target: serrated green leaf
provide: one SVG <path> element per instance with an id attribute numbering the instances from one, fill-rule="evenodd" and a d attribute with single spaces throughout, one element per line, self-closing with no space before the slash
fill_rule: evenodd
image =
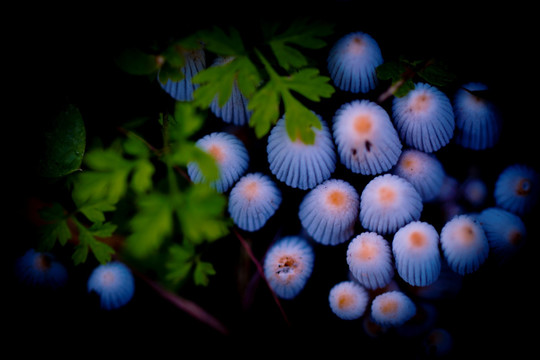
<path id="1" fill-rule="evenodd" d="M 418 71 L 417 75 L 427 82 L 435 86 L 444 87 L 451 83 L 455 78 L 455 76 L 449 69 L 445 64 L 439 62 L 435 62 L 430 64 Z"/>
<path id="2" fill-rule="evenodd" d="M 127 178 L 129 174 L 128 170 L 124 169 L 119 171 L 107 172 L 102 172 L 90 171 L 78 174 L 74 182 L 74 188 L 72 196 L 77 206 L 82 207 L 87 204 L 105 202 L 111 204 L 116 204 L 125 193 L 127 189 Z"/>
<path id="3" fill-rule="evenodd" d="M 333 26 L 329 24 L 310 22 L 307 18 L 295 20 L 286 30 L 277 35 L 278 26 L 274 26 L 267 31 L 267 35 L 270 39 L 269 44 L 281 67 L 287 70 L 294 68 L 298 68 L 308 65 L 308 60 L 301 52 L 290 45 L 311 49 L 319 49 L 325 46 L 326 42 L 320 38 L 329 35 L 333 32 Z"/>
<path id="4" fill-rule="evenodd" d="M 135 164 L 131 179 L 130 185 L 133 190 L 138 194 L 146 193 L 151 189 L 153 184 L 152 177 L 155 171 L 155 167 L 149 160 L 145 159 L 139 159 Z"/>
<path id="5" fill-rule="evenodd" d="M 92 225 L 88 230 L 93 236 L 102 237 L 104 237 L 103 238 L 112 236 L 117 227 L 118 226 L 110 222 L 105 222 L 107 223 L 97 223 Z"/>
<path id="6" fill-rule="evenodd" d="M 197 112 L 193 104 L 186 102 L 176 102 L 173 118 L 169 123 L 169 134 L 172 141 L 186 139 L 196 133 L 202 126 L 204 122 L 204 118 L 201 114 Z"/>
<path id="7" fill-rule="evenodd" d="M 335 92 L 335 89 L 329 84 L 330 78 L 323 76 L 319 76 L 319 70 L 314 68 L 306 68 L 292 74 L 288 77 L 284 77 L 283 80 L 288 88 L 297 92 L 310 100 L 318 102 L 321 97 L 328 98 Z"/>
<path id="8" fill-rule="evenodd" d="M 94 240 L 89 243 L 89 246 L 96 259 L 102 264 L 106 264 L 107 263 L 111 260 L 112 256 L 115 252 L 113 248 L 106 244 L 100 241 Z"/>
<path id="9" fill-rule="evenodd" d="M 182 68 L 185 63 L 184 50 L 179 44 L 175 43 L 168 46 L 161 54 L 164 57 L 165 61 L 169 63 L 172 67 L 177 68 Z"/>
<path id="10" fill-rule="evenodd" d="M 134 133 L 129 132 L 126 139 L 122 143 L 125 153 L 133 156 L 145 158 L 149 157 L 150 151 L 145 143 L 139 138 L 133 134 Z"/>
<path id="11" fill-rule="evenodd" d="M 122 154 L 112 148 L 106 149 L 97 148 L 87 153 L 84 159 L 85 164 L 92 170 L 101 171 L 115 171 L 121 169 L 129 169 L 131 165 L 129 161 L 123 158 Z"/>
<path id="12" fill-rule="evenodd" d="M 184 195 L 182 206 L 176 208 L 177 214 L 185 239 L 195 244 L 198 244 L 204 241 L 212 241 L 222 237 L 228 233 L 229 222 L 227 221 L 224 213 L 226 205 L 226 198 L 205 184 L 194 184 L 187 189 Z"/>
<path id="13" fill-rule="evenodd" d="M 114 57 L 114 61 L 119 68 L 128 73 L 134 75 L 148 75 L 154 72 L 158 69 L 158 64 L 155 57 L 157 56 L 145 53 L 137 48 L 129 48 L 121 51 Z"/>
<path id="14" fill-rule="evenodd" d="M 313 112 L 308 109 L 297 100 L 289 94 L 289 95 L 284 96 L 285 110 L 285 121 L 287 133 L 291 139 L 296 140 L 298 137 L 304 144 L 314 144 L 315 140 L 315 133 L 313 128 L 321 129 L 322 125 L 318 117 Z"/>
<path id="15" fill-rule="evenodd" d="M 208 108 L 214 99 L 218 97 L 220 106 L 224 105 L 232 93 L 232 88 L 236 75 L 235 69 L 227 63 L 219 65 L 215 65 L 201 71 L 192 78 L 192 82 L 200 85 L 194 92 L 193 96 L 195 105 L 202 108 Z"/>
<path id="16" fill-rule="evenodd" d="M 151 193 L 139 197 L 137 201 L 138 212 L 132 218 L 129 224 L 132 232 L 126 239 L 126 250 L 134 256 L 140 258 L 147 256 L 159 249 L 165 238 L 171 234 L 173 229 L 172 213 L 173 209 L 171 203 L 172 199 L 167 195 L 156 193 Z"/>
<path id="17" fill-rule="evenodd" d="M 296 49 L 286 45 L 284 42 L 279 42 L 275 41 L 270 43 L 272 49 L 277 59 L 280 66 L 286 70 L 290 70 L 292 68 L 300 68 L 308 65 L 308 60 L 301 52 Z"/>
<path id="18" fill-rule="evenodd" d="M 116 208 L 114 205 L 106 201 L 98 201 L 100 202 L 87 203 L 82 206 L 78 209 L 81 213 L 87 217 L 87 219 L 94 223 L 101 223 L 105 221 L 105 216 L 104 212 L 114 211 Z"/>
<path id="19" fill-rule="evenodd" d="M 178 244 L 174 244 L 169 247 L 169 252 L 167 262 L 164 264 L 168 271 L 166 277 L 166 279 L 174 283 L 177 283 L 186 279 L 193 265 L 193 259 L 195 255 L 194 246 L 187 244 L 180 245 Z"/>
<path id="20" fill-rule="evenodd" d="M 179 244 L 174 244 L 170 246 L 168 250 L 169 252 L 169 259 L 174 260 L 174 262 L 185 262 L 190 260 L 194 257 L 195 253 L 195 248 L 191 243 L 186 243 L 181 245 Z"/>
<path id="21" fill-rule="evenodd" d="M 245 97 L 249 99 L 260 85 L 262 81 L 258 70 L 254 63 L 247 56 L 235 57 L 235 67 L 237 71 L 237 75 L 236 79 L 238 87 L 240 91 Z"/>
<path id="22" fill-rule="evenodd" d="M 212 264 L 208 262 L 200 261 L 198 261 L 195 266 L 194 273 L 194 281 L 196 285 L 198 285 L 207 286 L 209 281 L 209 276 L 214 275 L 216 274 L 215 270 Z"/>
<path id="23" fill-rule="evenodd" d="M 411 90 L 414 90 L 415 86 L 415 85 L 412 79 L 408 79 L 403 82 L 403 83 L 394 93 L 395 96 L 399 98 L 403 97 L 408 94 Z"/>
<path id="24" fill-rule="evenodd" d="M 88 256 L 89 248 L 86 244 L 79 244 L 75 246 L 75 250 L 72 256 L 72 259 L 75 265 L 78 265 L 86 262 L 87 256 Z"/>
<path id="25" fill-rule="evenodd" d="M 117 227 L 113 223 L 95 224 L 88 228 L 77 222 L 77 227 L 79 230 L 79 244 L 75 247 L 75 251 L 72 258 L 76 266 L 77 265 L 86 262 L 88 256 L 89 250 L 91 250 L 96 259 L 102 264 L 110 261 L 111 257 L 115 252 L 113 248 L 96 238 L 96 237 L 110 237 Z"/>
<path id="26" fill-rule="evenodd" d="M 167 263 L 168 271 L 166 275 L 166 279 L 174 284 L 176 284 L 186 279 L 188 276 L 193 265 L 192 261 L 186 261 L 188 262 Z"/>
<path id="27" fill-rule="evenodd" d="M 256 52 L 263 63 L 270 77 L 269 81 L 259 90 L 255 94 L 248 104 L 248 108 L 253 110 L 250 122 L 251 126 L 255 127 L 255 131 L 258 137 L 264 136 L 271 126 L 277 122 L 279 115 L 280 98 L 284 103 L 286 126 L 290 138 L 294 141 L 298 138 L 308 144 L 314 143 L 315 135 L 312 127 L 321 128 L 321 124 L 317 116 L 290 93 L 293 91 L 313 101 L 319 101 L 321 97 L 330 97 L 335 90 L 328 82 L 329 78 L 320 76 L 318 70 L 310 68 L 303 69 L 289 76 L 282 76 L 278 75 L 261 53 Z"/>
<path id="28" fill-rule="evenodd" d="M 90 169 L 81 173 L 77 174 L 73 181 L 73 188 L 72 197 L 76 205 L 80 207 L 90 204 L 105 202 L 112 205 L 116 204 L 119 200 L 127 191 L 127 179 L 135 163 L 122 157 L 122 143 L 117 143 L 107 149 L 97 148 L 87 153 L 84 160 L 85 163 Z"/>
<path id="29" fill-rule="evenodd" d="M 222 29 L 216 26 L 211 29 L 203 30 L 198 32 L 197 36 L 200 41 L 205 44 L 205 48 L 209 51 L 222 56 L 232 56 L 245 55 L 246 52 L 239 31 L 230 26 L 228 33 L 227 33 Z"/>
<path id="30" fill-rule="evenodd" d="M 66 215 L 64 208 L 58 203 L 54 202 L 50 207 L 45 207 L 39 211 L 39 214 L 42 219 L 46 221 L 56 221 L 65 219 Z"/>
<path id="31" fill-rule="evenodd" d="M 78 108 L 73 105 L 68 105 L 45 127 L 42 140 L 41 152 L 37 155 L 38 159 L 38 172 L 40 176 L 53 178 L 64 176 L 80 169 L 86 145 L 86 131 L 82 116 Z"/>
<path id="32" fill-rule="evenodd" d="M 213 156 L 201 149 L 194 145 L 191 149 L 190 153 L 190 157 L 197 165 L 202 174 L 206 181 L 210 182 L 214 181 L 218 179 L 220 175 L 220 170 L 218 165 L 216 161 Z"/>
<path id="33" fill-rule="evenodd" d="M 220 169 L 214 157 L 207 152 L 198 147 L 192 142 L 185 141 L 179 144 L 178 144 L 172 149 L 171 160 L 174 165 L 186 166 L 190 163 L 196 163 L 206 182 L 211 182 L 217 180 L 220 174 Z"/>
<path id="34" fill-rule="evenodd" d="M 217 97 L 219 106 L 222 107 L 229 99 L 232 93 L 232 89 L 234 85 L 237 76 L 238 70 L 236 66 L 235 58 L 227 58 L 220 64 L 207 69 L 209 73 L 200 72 L 202 76 L 194 80 L 194 83 L 199 83 L 199 79 L 205 79 L 202 81 L 208 84 L 210 78 L 212 79 L 211 86 L 215 88 L 215 93 L 214 97 Z M 220 71 L 212 72 L 214 69 Z"/>
<path id="35" fill-rule="evenodd" d="M 269 82 L 255 93 L 255 94 L 250 100 L 248 104 L 248 109 L 252 111 L 252 114 L 250 120 L 250 126 L 254 128 L 257 137 L 261 138 L 268 133 L 270 129 L 277 121 L 280 115 L 279 111 L 280 103 L 280 94 L 274 83 Z"/>
<path id="36" fill-rule="evenodd" d="M 176 67 L 169 63 L 165 62 L 161 67 L 158 74 L 158 79 L 161 84 L 165 85 L 169 80 L 175 82 L 181 81 L 185 77 L 181 67 Z"/>
<path id="37" fill-rule="evenodd" d="M 67 223 L 67 219 L 63 220 L 57 220 L 55 223 L 51 224 L 44 225 L 41 230 L 41 237 L 39 246 L 38 251 L 50 251 L 58 241 L 63 247 L 72 236 L 71 231 Z"/>
<path id="38" fill-rule="evenodd" d="M 215 65 L 201 71 L 192 79 L 193 83 L 201 84 L 194 92 L 194 102 L 196 106 L 207 109 L 217 96 L 219 106 L 224 106 L 231 96 L 233 86 L 236 84 L 244 96 L 249 97 L 255 90 L 260 82 L 260 76 L 255 65 L 251 61 L 247 56 L 239 56 L 232 58 L 228 58 L 220 61 Z"/>
<path id="39" fill-rule="evenodd" d="M 402 76 L 406 69 L 402 62 L 395 61 L 387 61 L 377 67 L 376 70 L 377 77 L 381 80 L 387 80 L 398 81 Z"/>

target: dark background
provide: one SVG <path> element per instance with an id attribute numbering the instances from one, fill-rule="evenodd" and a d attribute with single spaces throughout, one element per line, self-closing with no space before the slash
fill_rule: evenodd
<path id="1" fill-rule="evenodd" d="M 159 87 L 155 80 L 123 74 L 112 62 L 112 53 L 127 45 L 146 47 L 213 25 L 237 27 L 248 42 L 258 40 L 261 21 L 268 20 L 286 24 L 296 17 L 307 16 L 336 24 L 326 48 L 309 54 L 326 76 L 325 61 L 329 46 L 343 35 L 353 31 L 364 31 L 378 40 L 384 60 L 391 60 L 402 54 L 415 58 L 435 57 L 446 60 L 457 76 L 455 85 L 471 81 L 486 82 L 503 114 L 504 130 L 498 146 L 478 153 L 450 144 L 436 153 L 448 172 L 462 182 L 473 169 L 484 179 L 491 194 L 497 176 L 506 166 L 518 162 L 538 167 L 536 151 L 536 105 L 534 89 L 537 76 L 532 53 L 534 33 L 527 9 L 493 9 L 438 5 L 434 8 L 414 6 L 367 5 L 349 1 L 333 1 L 293 9 L 291 4 L 274 2 L 260 10 L 233 4 L 217 6 L 206 3 L 168 7 L 155 5 L 112 12 L 108 9 L 83 9 L 34 21 L 32 35 L 19 41 L 31 49 L 29 77 L 19 93 L 27 106 L 23 112 L 32 120 L 19 122 L 31 138 L 29 147 L 17 147 L 21 159 L 12 172 L 16 181 L 15 194 L 18 199 L 14 222 L 20 229 L 12 254 L 20 255 L 34 235 L 27 214 L 28 199 L 36 197 L 50 199 L 56 196 L 57 185 L 34 176 L 31 165 L 39 150 L 31 145 L 39 138 L 41 122 L 51 118 L 64 103 L 75 103 L 81 110 L 90 139 L 97 136 L 107 139 L 117 138 L 116 127 L 140 115 L 152 116 L 171 109 L 174 103 Z M 286 344 L 296 344 L 301 351 L 329 349 L 386 355 L 397 355 L 407 358 L 418 357 L 422 350 L 421 337 L 402 337 L 394 331 L 379 339 L 371 339 L 364 334 L 361 322 L 338 320 L 328 307 L 327 297 L 330 286 L 348 277 L 345 257 L 346 243 L 332 248 L 314 244 L 316 259 L 314 272 L 305 288 L 294 301 L 281 301 L 291 325 L 286 325 L 266 286 L 260 279 L 237 238 L 232 234 L 209 246 L 204 256 L 214 264 L 217 272 L 206 289 L 186 284 L 178 294 L 196 302 L 222 322 L 230 333 L 224 336 L 179 310 L 156 294 L 144 281 L 137 279 L 136 296 L 126 307 L 112 312 L 99 311 L 96 298 L 86 293 L 86 280 L 95 263 L 72 267 L 67 249 L 59 250 L 71 275 L 67 289 L 52 293 L 21 287 L 12 278 L 8 282 L 14 289 L 7 293 L 16 315 L 10 331 L 12 338 L 30 346 L 18 346 L 21 351 L 38 350 L 61 351 L 67 343 L 99 348 L 106 343 L 117 349 L 174 349 L 179 354 L 190 348 L 205 353 L 224 345 L 230 346 L 240 355 L 258 356 Z M 501 267 L 488 260 L 477 272 L 464 278 L 461 291 L 454 297 L 434 302 L 438 310 L 436 326 L 448 329 L 454 338 L 452 356 L 510 354 L 527 354 L 537 333 L 535 290 L 537 265 L 538 210 L 524 217 L 529 235 L 524 248 L 511 263 Z M 241 233 L 251 244 L 255 255 L 261 260 L 270 242 L 280 234 L 295 234 L 301 230 L 296 217 L 297 207 L 305 192 L 281 186 L 284 200 L 279 211 L 262 230 L 254 234 Z M 250 171 L 267 171 L 264 140 L 257 145 L 251 129 L 231 129 L 209 114 L 208 129 L 224 129 L 235 131 L 251 149 Z M 331 99 L 312 106 L 329 123 L 339 105 L 357 98 L 374 98 L 386 88 L 382 85 L 367 96 L 336 92 Z M 339 165 L 334 176 L 347 179 L 360 190 L 370 178 L 352 174 Z M 432 222 L 439 231 L 444 224 L 435 206 L 426 206 L 421 219 Z M 260 347 L 255 351 L 247 351 L 254 344 Z M 450 95 L 455 89 L 451 86 L 446 90 Z M 494 204 L 490 197 L 485 206 Z"/>

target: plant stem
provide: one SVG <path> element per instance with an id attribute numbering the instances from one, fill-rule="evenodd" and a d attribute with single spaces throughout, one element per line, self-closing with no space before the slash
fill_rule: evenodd
<path id="1" fill-rule="evenodd" d="M 144 281 L 155 291 L 166 300 L 168 301 L 178 308 L 184 311 L 198 320 L 204 323 L 222 334 L 227 335 L 229 332 L 227 328 L 218 320 L 207 312 L 197 304 L 191 301 L 181 297 L 165 289 L 157 283 L 140 273 L 135 274 Z"/>
<path id="2" fill-rule="evenodd" d="M 252 252 L 250 247 L 246 240 L 242 237 L 236 229 L 232 229 L 235 235 L 241 243 L 248 255 L 254 263 L 260 276 L 264 279 L 280 311 L 283 318 L 287 325 L 290 325 L 288 318 L 277 296 L 270 285 L 264 273 L 263 267 Z"/>
<path id="3" fill-rule="evenodd" d="M 118 125 L 117 130 L 128 137 L 133 137 L 144 143 L 154 154 L 158 156 L 161 155 L 161 151 L 155 147 L 143 138 L 134 132 L 130 130 L 128 130 Z"/>

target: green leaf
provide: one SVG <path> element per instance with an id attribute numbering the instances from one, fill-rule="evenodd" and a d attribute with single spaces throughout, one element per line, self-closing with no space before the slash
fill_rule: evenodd
<path id="1" fill-rule="evenodd" d="M 123 144 L 123 149 L 127 154 L 138 157 L 146 158 L 150 156 L 150 151 L 145 143 L 132 132 L 127 132 L 127 138 L 123 141 L 122 146 Z"/>
<path id="2" fill-rule="evenodd" d="M 176 284 L 186 279 L 193 265 L 193 261 L 195 254 L 195 250 L 194 246 L 187 244 L 182 245 L 174 244 L 169 247 L 169 252 L 167 260 L 165 266 L 168 271 L 165 278 L 175 284 Z"/>
<path id="3" fill-rule="evenodd" d="M 247 56 L 235 56 L 237 57 L 224 59 L 217 64 L 201 71 L 192 78 L 193 83 L 201 84 L 194 92 L 194 102 L 196 106 L 207 109 L 217 96 L 219 106 L 224 106 L 229 99 L 235 82 L 243 95 L 249 98 L 261 81 L 260 76 L 256 67 Z"/>
<path id="4" fill-rule="evenodd" d="M 277 121 L 280 115 L 279 106 L 280 108 L 280 93 L 277 86 L 274 82 L 269 82 L 256 92 L 254 96 L 250 100 L 248 104 L 248 109 L 253 111 L 250 120 L 250 126 L 254 128 L 257 137 L 261 138 L 268 133 L 270 129 Z"/>
<path id="5" fill-rule="evenodd" d="M 238 87 L 242 94 L 249 99 L 260 85 L 262 80 L 258 70 L 254 63 L 246 56 L 240 56 L 235 58 L 234 64 L 237 74 L 236 78 Z"/>
<path id="6" fill-rule="evenodd" d="M 158 69 L 158 64 L 155 57 L 157 56 L 145 53 L 137 48 L 128 48 L 123 50 L 114 57 L 114 61 L 119 68 L 128 73 L 134 75 L 148 75 L 154 72 Z"/>
<path id="7" fill-rule="evenodd" d="M 106 264 L 107 263 L 111 260 L 112 256 L 115 252 L 113 248 L 106 244 L 102 242 L 96 240 L 89 243 L 89 246 L 96 259 L 102 264 Z"/>
<path id="8" fill-rule="evenodd" d="M 403 63 L 396 61 L 387 61 L 377 67 L 376 70 L 377 77 L 381 80 L 390 80 L 395 81 L 399 80 L 402 76 L 406 69 Z"/>
<path id="9" fill-rule="evenodd" d="M 283 97 L 285 105 L 285 123 L 287 132 L 290 138 L 296 140 L 298 137 L 304 144 L 314 144 L 315 140 L 315 135 L 313 128 L 321 129 L 322 125 L 318 117 L 310 110 L 305 107 L 297 100 L 289 94 L 287 94 Z"/>
<path id="10" fill-rule="evenodd" d="M 203 30 L 198 32 L 197 35 L 200 41 L 204 43 L 207 50 L 221 56 L 232 56 L 245 55 L 246 53 L 240 34 L 235 28 L 230 27 L 228 34 L 222 29 L 216 26 L 211 29 Z"/>
<path id="11" fill-rule="evenodd" d="M 273 41 L 270 44 L 273 51 L 277 59 L 280 66 L 289 71 L 292 68 L 300 68 L 308 65 L 308 60 L 301 52 L 296 49 L 286 45 L 284 42 Z"/>
<path id="12" fill-rule="evenodd" d="M 83 263 L 86 262 L 87 256 L 88 256 L 89 248 L 86 244 L 81 243 L 76 246 L 75 245 L 75 250 L 72 256 L 72 259 L 75 265 L 78 265 Z"/>
<path id="13" fill-rule="evenodd" d="M 403 97 L 409 93 L 409 92 L 415 88 L 415 85 L 412 79 L 408 79 L 403 82 L 403 83 L 394 93 L 395 96 L 399 98 Z"/>
<path id="14" fill-rule="evenodd" d="M 167 236 L 171 234 L 173 230 L 172 212 L 173 208 L 169 196 L 158 193 L 152 193 L 140 196 L 137 201 L 138 212 L 134 215 L 129 224 L 132 232 L 126 239 L 126 250 L 136 257 L 141 258 L 145 257 L 158 250 Z"/>
<path id="15" fill-rule="evenodd" d="M 333 26 L 330 24 L 310 22 L 307 18 L 295 20 L 287 29 L 280 34 L 276 34 L 277 30 L 277 26 L 273 26 L 266 34 L 270 39 L 269 44 L 278 61 L 279 65 L 286 70 L 293 68 L 300 68 L 306 66 L 308 62 L 307 58 L 297 49 L 293 46 L 311 49 L 319 49 L 325 46 L 327 43 L 320 38 L 329 35 L 333 32 Z"/>
<path id="16" fill-rule="evenodd" d="M 78 209 L 81 213 L 87 217 L 87 219 L 94 223 L 101 223 L 105 221 L 105 216 L 104 212 L 114 211 L 116 208 L 114 205 L 106 201 L 97 201 L 99 202 L 87 203 L 85 204 Z"/>
<path id="17" fill-rule="evenodd" d="M 67 219 L 63 219 L 51 224 L 44 225 L 41 231 L 41 240 L 39 246 L 39 250 L 44 251 L 48 251 L 53 248 L 57 241 L 63 246 L 67 243 L 68 240 L 72 238 L 71 231 L 67 223 Z"/>
<path id="18" fill-rule="evenodd" d="M 201 71 L 193 77 L 192 82 L 198 84 L 203 84 L 194 91 L 194 96 L 195 104 L 203 108 L 208 108 L 216 96 L 217 97 L 219 106 L 223 106 L 227 102 L 231 95 L 233 86 L 237 75 L 237 70 L 233 65 L 235 60 L 227 60 L 220 64 L 214 65 Z"/>
<path id="19" fill-rule="evenodd" d="M 172 65 L 169 63 L 165 62 L 161 67 L 159 71 L 158 77 L 159 81 L 163 84 L 165 84 L 170 80 L 175 82 L 180 81 L 184 78 L 184 74 L 183 73 L 182 68 L 176 67 Z"/>
<path id="20" fill-rule="evenodd" d="M 154 165 L 149 160 L 145 159 L 139 159 L 135 164 L 130 184 L 132 189 L 139 194 L 145 193 L 151 190 L 153 184 L 152 177 L 155 171 Z"/>
<path id="21" fill-rule="evenodd" d="M 194 281 L 196 285 L 198 285 L 207 286 L 209 281 L 209 276 L 214 275 L 216 274 L 215 270 L 212 264 L 208 262 L 200 261 L 199 260 L 196 264 L 194 271 Z"/>
<path id="22" fill-rule="evenodd" d="M 192 162 L 196 163 L 200 170 L 206 182 L 210 182 L 218 179 L 220 172 L 218 165 L 214 157 L 197 146 L 194 142 L 185 141 L 185 142 L 178 144 L 172 149 L 171 160 L 174 165 L 186 166 Z"/>
<path id="23" fill-rule="evenodd" d="M 320 101 L 320 97 L 329 97 L 334 93 L 334 88 L 328 84 L 329 78 L 319 75 L 319 70 L 309 68 L 303 69 L 288 76 L 280 76 L 271 66 L 261 53 L 256 52 L 269 74 L 270 80 L 253 96 L 247 107 L 253 111 L 249 124 L 254 127 L 257 136 L 262 137 L 268 132 L 271 126 L 277 122 L 279 115 L 280 98 L 283 102 L 285 111 L 285 118 L 288 134 L 293 142 L 299 137 L 305 144 L 313 144 L 315 137 L 313 127 L 321 129 L 321 122 L 316 115 L 290 93 L 293 91 L 313 101 Z"/>
<path id="24" fill-rule="evenodd" d="M 420 77 L 427 82 L 435 86 L 443 87 L 448 85 L 455 80 L 455 75 L 451 72 L 446 64 L 439 62 L 433 62 L 422 69 L 416 74 Z"/>
<path id="25" fill-rule="evenodd" d="M 81 209 L 87 205 L 106 203 L 110 205 L 115 205 L 126 192 L 128 188 L 128 178 L 131 172 L 136 172 L 132 178 L 131 185 L 135 191 L 146 191 L 150 188 L 151 177 L 153 173 L 153 166 L 149 161 L 145 159 L 148 154 L 145 151 L 142 159 L 129 160 L 123 157 L 122 150 L 126 144 L 129 150 L 134 153 L 143 151 L 135 148 L 134 139 L 128 139 L 122 147 L 120 142 L 107 149 L 97 148 L 87 153 L 84 160 L 89 169 L 77 175 L 74 179 L 72 197 L 76 205 Z"/>
<path id="26" fill-rule="evenodd" d="M 39 214 L 42 219 L 46 221 L 55 221 L 62 220 L 66 218 L 66 214 L 64 209 L 60 204 L 55 202 L 49 207 L 45 207 L 39 211 Z"/>
<path id="27" fill-rule="evenodd" d="M 168 63 L 173 67 L 177 68 L 181 68 L 185 65 L 184 49 L 179 44 L 175 43 L 167 47 L 161 54 Z"/>
<path id="28" fill-rule="evenodd" d="M 40 231 L 40 241 L 38 247 L 40 251 L 48 251 L 53 248 L 57 241 L 63 246 L 67 243 L 68 240 L 72 238 L 72 235 L 68 223 L 69 216 L 65 212 L 62 206 L 58 203 L 53 203 L 51 207 L 44 208 L 39 212 L 42 219 L 48 222 L 47 224 L 43 225 Z"/>
<path id="29" fill-rule="evenodd" d="M 117 227 L 115 224 L 108 222 L 106 223 L 100 224 L 102 223 L 94 224 L 87 230 L 94 236 L 101 237 L 109 237 L 113 234 Z"/>
<path id="30" fill-rule="evenodd" d="M 111 260 L 111 256 L 115 253 L 114 249 L 105 243 L 95 238 L 98 237 L 108 237 L 112 235 L 117 226 L 111 223 L 99 224 L 95 224 L 88 228 L 77 222 L 77 226 L 79 230 L 79 244 L 75 247 L 75 251 L 72 258 L 76 266 L 77 265 L 86 262 L 89 251 L 90 249 L 97 260 L 103 264 L 108 262 Z"/>
<path id="31" fill-rule="evenodd" d="M 90 171 L 79 174 L 75 179 L 74 184 L 74 189 L 72 193 L 73 199 L 77 206 L 82 207 L 87 204 L 106 202 L 112 205 L 116 204 L 125 193 L 127 189 L 127 179 L 129 172 L 125 169 L 120 171 L 104 172 Z"/>
<path id="32" fill-rule="evenodd" d="M 319 76 L 319 70 L 314 68 L 306 68 L 292 74 L 288 77 L 284 77 L 283 80 L 285 84 L 290 90 L 294 90 L 308 99 L 316 102 L 320 101 L 320 97 L 329 98 L 336 90 L 329 84 L 330 78 L 325 76 Z"/>
<path id="33" fill-rule="evenodd" d="M 222 237 L 228 233 L 229 222 L 227 221 L 224 213 L 227 201 L 225 197 L 214 190 L 205 184 L 193 184 L 185 192 L 181 205 L 176 208 L 177 214 L 181 227 L 185 239 L 195 244 L 198 244 L 204 241 L 212 241 Z"/>
<path id="34" fill-rule="evenodd" d="M 41 152 L 37 155 L 38 159 L 38 174 L 44 177 L 60 177 L 72 173 L 80 168 L 86 145 L 86 132 L 81 113 L 74 105 L 68 105 L 46 126 L 43 135 L 43 143 L 41 147 Z"/>
<path id="35" fill-rule="evenodd" d="M 101 171 L 115 171 L 119 169 L 125 169 L 129 170 L 131 165 L 129 161 L 123 158 L 122 154 L 118 151 L 112 147 L 108 149 L 104 149 L 98 148 L 93 150 L 87 153 L 84 160 L 86 165 L 92 170 Z"/>
<path id="36" fill-rule="evenodd" d="M 184 102 L 176 102 L 173 118 L 168 120 L 170 120 L 168 125 L 170 137 L 171 140 L 183 140 L 188 138 L 197 132 L 202 126 L 204 122 L 204 117 L 199 113 L 196 110 L 192 103 Z"/>
<path id="37" fill-rule="evenodd" d="M 194 145 L 190 147 L 189 154 L 191 159 L 196 163 L 204 178 L 207 182 L 211 182 L 217 180 L 220 174 L 220 170 L 218 165 L 214 157 L 208 153 L 198 147 Z"/>

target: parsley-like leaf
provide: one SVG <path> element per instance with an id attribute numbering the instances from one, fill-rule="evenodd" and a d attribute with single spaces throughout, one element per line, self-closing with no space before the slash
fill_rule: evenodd
<path id="1" fill-rule="evenodd" d="M 262 89 L 258 91 L 248 105 L 249 109 L 253 111 L 249 124 L 254 127 L 257 136 L 262 137 L 279 118 L 279 103 L 281 99 L 284 105 L 286 125 L 289 137 L 294 141 L 299 137 L 305 144 L 313 144 L 315 137 L 313 127 L 320 129 L 322 125 L 317 116 L 297 99 L 293 96 L 292 91 L 301 95 L 312 101 L 319 101 L 321 97 L 330 97 L 335 89 L 328 83 L 329 77 L 320 76 L 318 70 L 309 68 L 303 69 L 288 76 L 280 76 L 261 53 L 257 52 L 269 75 L 269 79 Z"/>
<path id="2" fill-rule="evenodd" d="M 212 264 L 208 262 L 202 261 L 199 260 L 196 264 L 195 266 L 194 273 L 194 281 L 196 285 L 198 285 L 207 286 L 207 285 L 209 281 L 209 276 L 214 275 L 216 274 L 215 270 Z"/>
<path id="3" fill-rule="evenodd" d="M 75 251 L 72 258 L 76 266 L 77 265 L 86 261 L 90 249 L 98 261 L 103 264 L 108 262 L 111 260 L 111 256 L 115 253 L 114 249 L 102 241 L 98 240 L 97 237 L 103 238 L 110 237 L 116 229 L 116 225 L 111 223 L 95 224 L 88 228 L 77 222 L 77 227 L 79 231 L 79 244 L 75 247 Z"/>
<path id="4" fill-rule="evenodd" d="M 198 244 L 204 241 L 212 241 L 222 237 L 228 233 L 228 227 L 229 223 L 225 220 L 224 214 L 226 205 L 226 198 L 205 184 L 193 184 L 188 188 L 184 194 L 181 205 L 176 209 L 177 213 L 185 239 L 193 243 Z"/>
<path id="5" fill-rule="evenodd" d="M 173 230 L 173 220 L 172 213 L 173 209 L 171 203 L 170 198 L 166 195 L 158 193 L 150 193 L 139 197 L 137 203 L 138 211 L 132 218 L 130 222 L 130 226 L 132 233 L 126 238 L 126 249 L 133 255 L 140 258 L 158 250 L 165 238 L 171 234 Z"/>
<path id="6" fill-rule="evenodd" d="M 195 254 L 195 247 L 188 243 L 182 245 L 178 244 L 174 244 L 169 247 L 168 256 L 165 266 L 167 270 L 166 279 L 175 285 L 186 279 L 192 267 Z"/>
<path id="7" fill-rule="evenodd" d="M 293 68 L 297 69 L 308 65 L 308 60 L 296 47 L 312 49 L 319 49 L 325 46 L 326 42 L 320 38 L 331 34 L 333 30 L 333 26 L 329 24 L 319 23 L 311 23 L 306 19 L 298 19 L 293 22 L 286 30 L 279 34 L 275 34 L 277 30 L 275 26 L 268 32 L 267 36 L 270 37 L 269 44 L 281 67 L 288 71 Z"/>

